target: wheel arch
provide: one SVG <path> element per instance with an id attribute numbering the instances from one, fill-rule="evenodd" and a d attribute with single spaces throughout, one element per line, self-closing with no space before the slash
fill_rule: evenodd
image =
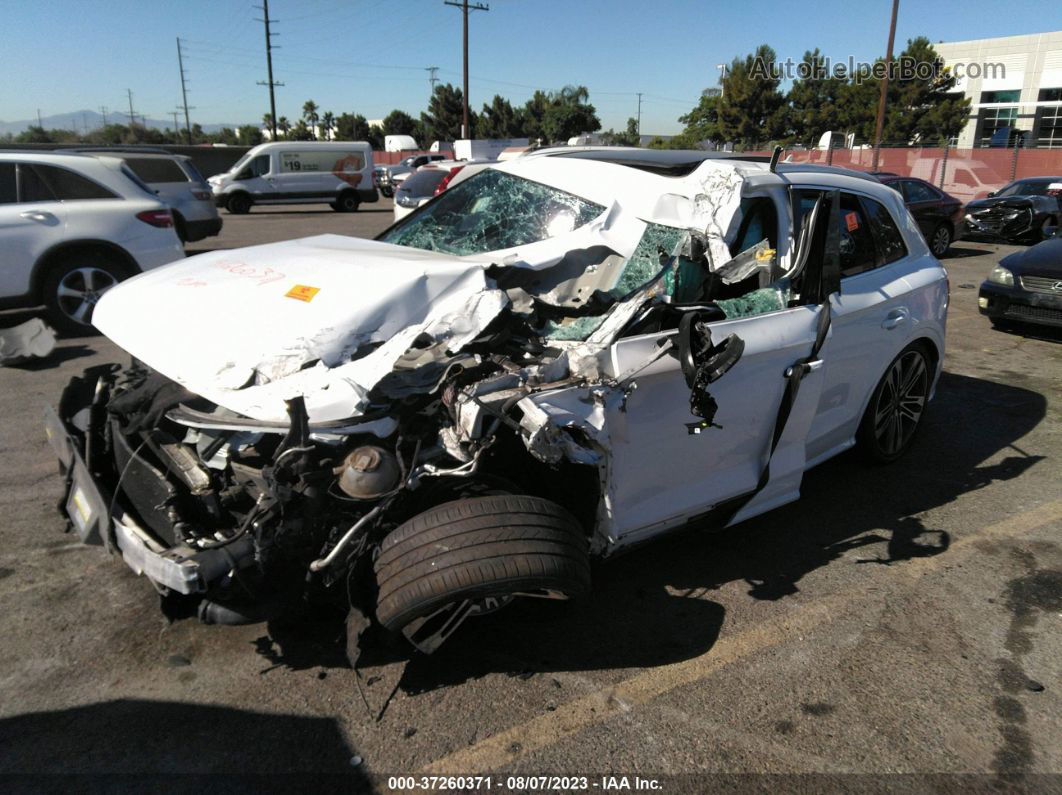
<path id="1" fill-rule="evenodd" d="M 42 291 L 47 274 L 60 257 L 80 251 L 102 252 L 113 257 L 131 276 L 140 273 L 141 269 L 133 256 L 121 246 L 109 241 L 86 238 L 82 239 L 63 241 L 51 247 L 40 256 L 34 266 L 31 276 L 31 294 L 35 301 L 43 300 Z"/>

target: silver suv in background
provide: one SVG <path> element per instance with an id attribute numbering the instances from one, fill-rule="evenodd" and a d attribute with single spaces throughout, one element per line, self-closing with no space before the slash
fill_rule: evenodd
<path id="1" fill-rule="evenodd" d="M 160 151 L 148 152 L 140 150 L 108 148 L 91 152 L 97 155 L 111 155 L 122 158 L 137 177 L 164 202 L 171 208 L 176 232 L 182 242 L 194 242 L 220 233 L 223 223 L 215 204 L 210 186 L 189 157 Z"/>
<path id="2" fill-rule="evenodd" d="M 183 248 L 174 231 L 171 210 L 145 187 L 121 159 L 99 155 L 19 151 L 0 153 L 0 309 L 44 306 L 48 322 L 59 330 L 75 335 L 93 333 L 92 316 L 97 301 L 108 290 L 123 279 L 184 257 Z"/>

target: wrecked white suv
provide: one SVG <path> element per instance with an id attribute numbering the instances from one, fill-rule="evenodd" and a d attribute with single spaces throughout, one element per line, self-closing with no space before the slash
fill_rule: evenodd
<path id="1" fill-rule="evenodd" d="M 502 607 L 517 597 L 570 598 L 590 589 L 590 561 L 698 520 L 732 524 L 797 499 L 804 471 L 858 443 L 875 460 L 893 461 L 910 446 L 941 369 L 948 281 L 896 192 L 855 172 L 720 159 L 698 152 L 573 148 L 538 152 L 481 172 L 432 200 L 372 241 L 329 235 L 196 256 L 130 279 L 107 293 L 93 317 L 100 330 L 132 356 L 132 364 L 96 367 L 71 383 L 46 425 L 67 480 L 66 512 L 83 541 L 102 543 L 151 581 L 166 603 L 195 604 L 202 620 L 226 624 L 259 620 L 295 600 L 329 600 L 405 635 L 423 652 L 437 648 L 465 618 Z"/>

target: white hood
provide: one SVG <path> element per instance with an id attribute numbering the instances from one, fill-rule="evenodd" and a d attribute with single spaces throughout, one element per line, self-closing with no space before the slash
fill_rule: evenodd
<path id="1" fill-rule="evenodd" d="M 479 333 L 507 304 L 506 296 L 487 282 L 483 262 L 339 235 L 322 236 L 196 256 L 144 273 L 115 287 L 102 298 L 92 317 L 99 330 L 135 357 L 194 392 L 225 408 L 260 420 L 285 420 L 284 400 L 303 394 L 311 419 L 319 422 L 355 416 L 362 409 L 365 395 L 422 332 L 456 350 Z M 370 354 L 348 361 L 359 346 L 379 344 Z"/>

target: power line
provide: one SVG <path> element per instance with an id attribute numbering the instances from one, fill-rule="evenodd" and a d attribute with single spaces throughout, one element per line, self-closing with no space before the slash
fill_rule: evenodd
<path id="1" fill-rule="evenodd" d="M 192 145 L 192 136 L 190 126 L 189 112 L 190 108 L 187 103 L 186 82 L 186 77 L 183 62 L 182 43 L 179 37 L 177 39 L 177 46 L 182 94 L 182 104 L 180 107 L 184 112 L 186 126 L 185 127 L 188 145 Z M 180 130 L 175 117 L 175 133 Z"/>
<path id="2" fill-rule="evenodd" d="M 127 88 L 127 92 L 129 107 L 129 112 L 130 126 L 134 125 L 136 117 L 133 106 L 133 94 L 131 90 Z"/>
<path id="3" fill-rule="evenodd" d="M 265 41 L 267 60 L 268 82 L 258 81 L 258 85 L 267 85 L 269 89 L 270 103 L 270 122 L 272 139 L 276 140 L 277 131 L 276 124 L 275 87 L 285 85 L 274 80 L 272 64 L 272 51 L 273 47 L 271 38 L 274 34 L 270 30 L 271 21 L 269 15 L 268 0 L 262 0 L 263 6 L 255 6 L 263 11 L 263 17 L 260 21 L 264 22 Z"/>
<path id="4" fill-rule="evenodd" d="M 457 7 L 462 9 L 463 23 L 463 115 L 462 134 L 464 138 L 470 138 L 469 113 L 469 98 L 468 77 L 469 73 L 468 58 L 468 15 L 470 10 L 489 11 L 489 6 L 484 4 L 477 4 L 470 6 L 468 0 L 444 0 L 444 4 Z"/>

